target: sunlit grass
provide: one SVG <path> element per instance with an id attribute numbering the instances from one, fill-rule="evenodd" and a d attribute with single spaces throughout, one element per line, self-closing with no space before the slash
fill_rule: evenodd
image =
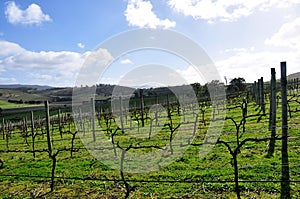
<path id="1" fill-rule="evenodd" d="M 200 158 L 202 151 L 201 145 L 206 134 L 211 116 L 211 109 L 208 109 L 205 115 L 207 126 L 200 119 L 198 123 L 199 127 L 195 138 L 187 148 L 183 155 L 161 169 L 146 173 L 125 173 L 126 178 L 131 186 L 137 186 L 131 194 L 131 198 L 235 198 L 233 182 L 219 183 L 217 181 L 233 181 L 234 177 L 231 156 L 224 145 L 218 144 L 204 157 Z M 87 151 L 79 136 L 83 136 L 83 132 L 79 132 L 76 136 L 74 146 L 81 149 L 71 156 L 70 151 L 60 152 L 57 157 L 56 179 L 55 191 L 44 196 L 48 198 L 68 197 L 111 198 L 119 198 L 125 195 L 124 187 L 118 170 L 107 166 L 105 161 L 99 161 Z M 47 152 L 38 153 L 34 159 L 31 153 L 1 153 L 1 158 L 4 162 L 4 166 L 0 173 L 19 175 L 18 177 L 0 177 L 0 197 L 9 198 L 16 194 L 21 198 L 44 194 L 49 191 L 49 178 L 26 178 L 20 175 L 40 176 L 50 176 L 51 162 Z M 239 180 L 280 180 L 281 174 L 281 141 L 276 141 L 276 147 L 274 157 L 266 158 L 268 142 L 248 143 L 241 148 L 241 152 L 238 156 L 239 172 Z M 164 124 L 169 122 L 168 118 L 164 118 L 163 122 L 148 139 L 149 119 L 145 123 L 147 130 L 140 128 L 138 132 L 135 122 L 131 127 L 129 121 L 125 126 L 125 134 L 118 130 L 115 136 L 115 144 L 125 148 L 129 146 L 152 146 L 168 147 L 170 131 Z M 292 180 L 300 180 L 299 153 L 300 140 L 299 142 L 300 112 L 296 112 L 289 119 L 289 144 L 290 174 Z M 268 182 L 240 182 L 243 198 L 280 198 L 280 183 Z M 264 116 L 260 121 L 255 117 L 247 119 L 245 132 L 240 134 L 240 140 L 247 138 L 262 138 L 271 136 L 268 130 L 268 117 Z M 53 149 L 70 148 L 72 135 L 66 132 L 69 127 L 65 126 L 62 140 L 55 124 L 53 134 Z M 20 132 L 15 132 L 9 140 L 9 150 L 31 150 L 31 138 L 28 136 L 28 146 L 24 138 L 20 137 Z M 229 143 L 232 148 L 236 146 L 235 127 L 231 120 L 226 120 L 222 130 L 221 139 Z M 105 139 L 102 144 L 113 145 L 109 142 L 111 134 L 106 131 L 105 120 L 100 121 L 101 127 L 97 126 L 96 130 L 104 135 Z M 47 149 L 46 136 L 36 136 L 36 149 Z M 238 107 L 227 112 L 227 116 L 240 121 L 242 113 Z M 85 136 L 92 141 L 91 123 L 86 119 L 85 124 Z M 298 198 L 300 191 L 299 184 L 292 183 L 292 198 Z M 279 106 L 277 112 L 277 135 L 281 135 L 281 112 Z M 167 182 L 132 182 L 132 180 L 161 181 L 200 181 L 197 183 Z M 257 107 L 253 102 L 248 104 L 248 114 L 254 114 L 258 112 Z M 150 153 L 159 149 L 141 149 L 131 153 Z M 6 150 L 6 143 L 0 133 L 0 150 Z M 174 110 L 173 115 L 174 124 L 178 124 L 181 119 Z M 108 154 L 99 152 L 101 158 L 109 160 Z M 77 131 L 72 123 L 70 127 L 71 132 Z M 63 179 L 63 178 L 81 178 L 86 180 Z M 182 133 L 175 132 L 175 136 L 189 131 L 185 129 Z M 112 122 L 111 129 L 116 129 L 116 124 Z M 103 146 L 100 141 L 96 143 L 99 147 Z M 120 159 L 120 150 L 116 156 Z M 188 124 L 181 124 L 188 129 Z M 298 107 L 295 102 L 292 107 Z M 104 179 L 98 181 L 90 179 Z"/>

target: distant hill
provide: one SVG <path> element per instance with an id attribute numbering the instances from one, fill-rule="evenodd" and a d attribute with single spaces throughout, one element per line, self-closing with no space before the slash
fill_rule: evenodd
<path id="1" fill-rule="evenodd" d="M 51 102 L 60 103 L 69 103 L 72 101 L 73 89 L 72 87 L 58 88 L 49 86 L 33 85 L 29 85 L 13 84 L 11 85 L 0 85 L 0 101 L 6 102 L 21 103 L 28 103 L 37 104 L 42 103 L 45 99 Z M 117 90 L 114 92 L 122 92 L 129 93 L 129 91 L 134 92 L 133 88 L 126 87 L 113 85 L 99 84 L 95 89 L 97 95 L 96 96 L 97 99 L 105 99 L 111 96 L 115 89 Z"/>
<path id="2" fill-rule="evenodd" d="M 72 100 L 73 92 L 73 88 L 70 87 L 60 88 L 48 86 L 34 85 L 29 85 L 14 84 L 10 85 L 0 85 L 0 103 L 2 100 L 3 103 L 8 102 L 19 104 L 41 104 L 47 99 L 50 103 L 63 104 L 71 104 Z M 101 100 L 110 98 L 116 94 L 122 94 L 128 96 L 132 96 L 139 97 L 141 91 L 139 89 L 130 87 L 113 85 L 105 84 L 99 84 L 92 87 L 82 87 L 83 89 L 87 88 L 94 89 L 96 99 Z M 142 88 L 143 95 L 148 97 L 152 96 L 163 95 L 173 95 L 173 91 L 174 92 L 182 93 L 181 92 L 189 91 L 190 85 L 175 86 L 169 87 L 151 87 L 145 84 Z M 203 90 L 205 88 L 199 88 Z M 195 87 L 192 85 L 193 89 Z"/>
<path id="3" fill-rule="evenodd" d="M 22 102 L 37 101 L 41 102 L 45 100 L 51 100 L 46 96 L 45 96 L 35 93 L 34 94 L 30 92 L 27 90 L 25 89 L 31 89 L 29 88 L 23 88 L 23 90 L 18 88 L 11 89 L 7 88 L 0 88 L 0 100 L 8 102 L 17 102 L 21 103 L 22 100 Z"/>
<path id="4" fill-rule="evenodd" d="M 298 73 L 294 73 L 287 76 L 289 77 L 286 77 L 290 80 L 291 79 L 295 79 L 299 78 L 300 80 L 300 72 L 296 72 Z"/>
<path id="5" fill-rule="evenodd" d="M 6 85 L 0 85 L 0 88 L 7 89 L 12 89 L 23 88 L 27 88 L 35 90 L 45 90 L 53 88 L 53 87 L 45 85 L 30 85 L 14 84 L 10 84 Z"/>

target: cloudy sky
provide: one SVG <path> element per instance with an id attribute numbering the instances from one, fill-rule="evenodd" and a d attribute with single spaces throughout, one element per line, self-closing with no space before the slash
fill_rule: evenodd
<path id="1" fill-rule="evenodd" d="M 139 28 L 168 29 L 180 32 L 190 38 L 202 47 L 215 64 L 222 78 L 244 77 L 247 82 L 252 82 L 262 76 L 266 79 L 270 79 L 270 68 L 275 66 L 279 78 L 280 61 L 287 61 L 288 74 L 300 71 L 300 0 L 117 0 L 113 1 L 105 0 L 85 0 L 65 1 L 53 0 L 49 1 L 27 0 L 17 0 L 13 1 L 0 1 L 0 84 L 39 84 L 55 86 L 73 86 L 84 62 L 90 54 L 100 43 L 113 36 L 122 32 Z M 114 61 L 113 66 L 100 81 L 106 83 L 117 83 L 118 79 L 126 75 L 125 67 L 129 70 L 133 65 L 142 64 L 138 52 L 133 56 L 127 55 Z M 201 81 L 190 67 L 181 68 L 175 68 L 189 83 Z M 154 53 L 150 54 L 154 57 L 159 57 Z M 178 60 L 177 64 L 184 64 Z M 115 58 L 108 56 L 110 60 Z"/>

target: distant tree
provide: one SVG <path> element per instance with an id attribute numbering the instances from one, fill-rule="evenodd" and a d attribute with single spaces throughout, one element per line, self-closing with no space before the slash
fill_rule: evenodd
<path id="1" fill-rule="evenodd" d="M 208 95 L 209 95 L 210 92 L 214 90 L 212 89 L 214 89 L 224 86 L 224 83 L 223 83 L 218 80 L 213 80 L 210 82 L 205 84 L 204 86 L 205 94 Z"/>
<path id="2" fill-rule="evenodd" d="M 224 83 L 218 80 L 211 80 L 213 81 L 206 83 L 203 87 L 202 85 L 201 90 L 200 97 L 205 100 L 204 101 L 208 99 L 210 99 L 211 95 L 215 96 L 217 93 L 219 89 L 224 87 Z"/>
<path id="3" fill-rule="evenodd" d="M 199 97 L 199 96 L 201 93 L 202 87 L 200 83 L 195 83 L 191 84 L 191 85 L 197 97 Z"/>
<path id="4" fill-rule="evenodd" d="M 246 89 L 246 82 L 244 78 L 238 77 L 239 78 L 235 78 L 231 80 L 227 89 L 228 92 L 232 93 L 241 91 L 245 91 Z"/>

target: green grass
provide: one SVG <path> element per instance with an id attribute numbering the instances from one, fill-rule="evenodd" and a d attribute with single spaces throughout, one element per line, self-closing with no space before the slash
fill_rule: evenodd
<path id="1" fill-rule="evenodd" d="M 7 101 L 8 99 L 17 100 L 29 101 L 33 100 L 37 100 L 42 101 L 47 99 L 47 97 L 43 96 L 38 94 L 28 93 L 15 89 L 0 89 L 0 100 L 3 100 Z"/>
<path id="2" fill-rule="evenodd" d="M 22 104 L 11 103 L 6 101 L 0 100 L 0 108 L 4 109 L 9 108 L 14 108 L 29 107 L 38 106 L 38 105 Z"/>
<path id="3" fill-rule="evenodd" d="M 18 177 L 6 177 L 0 176 L 0 197 L 5 198 L 27 198 L 41 197 L 48 198 L 119 198 L 125 196 L 124 183 L 117 181 L 121 179 L 119 171 L 111 168 L 96 159 L 86 149 L 81 149 L 74 153 L 72 158 L 69 151 L 60 152 L 57 157 L 56 180 L 54 193 L 48 193 L 50 178 L 26 178 L 21 175 L 40 176 L 50 176 L 51 166 L 51 160 L 46 152 L 40 153 L 34 159 L 31 153 L 1 153 L 1 158 L 4 162 L 4 168 L 0 169 L 1 173 L 19 175 Z M 235 198 L 234 183 L 218 183 L 217 181 L 234 180 L 234 175 L 231 157 L 224 145 L 218 144 L 204 157 L 200 159 L 201 146 L 189 146 L 183 155 L 161 169 L 146 173 L 125 173 L 125 178 L 129 180 L 180 181 L 216 181 L 200 183 L 165 182 L 161 183 L 155 182 L 127 182 L 132 186 L 137 186 L 130 194 L 131 198 Z M 276 141 L 276 147 L 274 157 L 266 158 L 268 142 L 248 143 L 241 148 L 241 152 L 238 156 L 239 172 L 239 180 L 280 180 L 281 168 L 281 141 Z M 163 127 L 149 139 L 147 133 L 138 132 L 135 125 L 135 131 L 118 132 L 115 137 L 115 143 L 118 142 L 120 146 L 127 147 L 131 144 L 135 146 L 145 146 L 154 145 L 163 147 L 168 145 L 168 140 L 170 133 L 167 127 Z M 300 142 L 299 138 L 300 112 L 296 112 L 289 119 L 289 149 L 290 175 L 292 180 L 300 180 L 299 175 L 300 171 L 299 162 Z M 280 183 L 241 182 L 242 198 L 280 198 Z M 268 117 L 264 117 L 258 122 L 257 117 L 247 119 L 246 130 L 241 136 L 240 140 L 247 138 L 261 138 L 270 136 L 268 129 Z M 9 140 L 9 150 L 31 150 L 31 137 L 28 138 L 29 145 L 26 144 L 25 139 L 20 136 L 21 132 L 15 132 Z M 71 146 L 71 134 L 64 133 L 61 140 L 56 124 L 52 133 L 54 150 Z M 235 147 L 235 128 L 232 121 L 226 119 L 220 139 L 229 142 L 231 147 Z M 193 144 L 202 144 L 208 126 L 205 126 L 200 120 L 197 137 L 193 140 Z M 36 149 L 47 149 L 46 136 L 36 136 Z M 300 198 L 300 188 L 299 183 L 291 183 L 292 191 L 292 198 Z M 239 121 L 241 116 L 241 110 L 237 108 L 226 112 L 228 116 L 232 117 Z M 277 126 L 277 135 L 281 134 L 281 111 L 279 106 L 277 112 L 278 121 Z M 90 179 L 109 179 L 114 181 L 60 179 L 65 178 L 76 177 Z M 131 149 L 128 151 L 136 154 L 155 151 L 156 149 L 135 150 Z M 112 145 L 107 142 L 111 134 L 105 134 L 106 137 L 103 142 L 97 141 L 98 146 Z M 257 113 L 255 104 L 250 102 L 248 114 Z M 6 144 L 0 133 L 0 150 L 6 150 Z M 75 139 L 75 148 L 85 147 L 80 139 Z M 89 121 L 85 120 L 86 135 L 91 135 Z M 205 115 L 207 121 L 211 118 L 211 110 L 209 107 Z M 96 130 L 105 132 L 105 122 L 101 120 L 102 130 L 98 126 Z M 179 123 L 180 118 L 174 110 L 174 123 Z M 103 151 L 99 151 L 101 158 L 111 158 Z M 70 131 L 75 132 L 75 127 L 72 123 Z M 291 107 L 295 108 L 298 106 L 295 102 Z M 110 128 L 117 128 L 114 122 Z M 129 122 L 124 126 L 128 129 L 130 125 Z M 134 136 L 126 132 L 135 132 Z M 69 130 L 66 123 L 64 130 Z M 133 163 L 127 161 L 125 166 Z M 92 140 L 91 136 L 84 141 Z M 149 127 L 149 119 L 145 125 Z M 177 131 L 176 136 L 181 134 Z M 52 118 L 56 117 L 54 113 Z"/>

